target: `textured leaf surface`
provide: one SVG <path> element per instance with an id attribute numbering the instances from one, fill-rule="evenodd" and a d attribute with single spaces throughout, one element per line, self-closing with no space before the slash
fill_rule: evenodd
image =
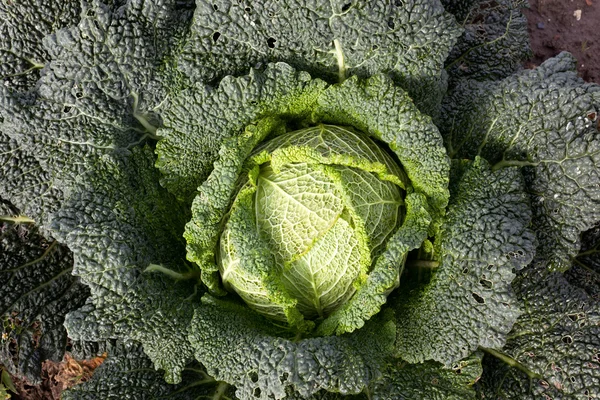
<path id="1" fill-rule="evenodd" d="M 4 1 L 0 3 L 0 81 L 13 90 L 24 91 L 32 87 L 39 78 L 41 70 L 47 62 L 49 56 L 42 44 L 42 39 L 53 31 L 78 22 L 81 8 L 78 0 L 55 1 L 41 0 L 32 0 L 30 1 Z"/>
<path id="2" fill-rule="evenodd" d="M 488 0 L 460 1 L 445 0 L 451 3 L 456 14 L 458 22 L 464 30 L 446 61 L 446 69 L 450 75 L 451 81 L 463 77 L 479 80 L 495 80 L 504 78 L 516 71 L 522 69 L 522 63 L 531 56 L 527 26 L 527 21 L 521 10 L 528 6 L 528 2 L 523 0 Z"/>
<path id="3" fill-rule="evenodd" d="M 107 399 L 152 400 L 164 399 L 183 400 L 194 400 L 204 398 L 223 399 L 232 397 L 233 388 L 220 383 L 209 377 L 200 365 L 190 365 L 184 369 L 181 383 L 176 385 L 166 384 L 162 378 L 161 373 L 153 368 L 152 361 L 147 357 L 139 344 L 133 343 L 120 343 L 109 353 L 108 357 L 101 366 L 96 369 L 91 380 L 76 386 L 62 393 L 62 400 L 103 400 Z"/>
<path id="4" fill-rule="evenodd" d="M 442 129 L 449 152 L 454 157 L 472 158 L 480 154 L 497 168 L 514 165 L 522 167 L 534 212 L 533 224 L 539 242 L 538 255 L 551 261 L 550 268 L 563 270 L 570 266 L 570 257 L 577 255 L 580 246 L 579 233 L 591 228 L 600 218 L 600 135 L 598 131 L 598 114 L 600 110 L 600 86 L 582 82 L 575 73 L 575 60 L 567 52 L 547 61 L 535 70 L 526 71 L 499 82 L 463 81 L 444 102 L 448 124 Z"/>
<path id="5" fill-rule="evenodd" d="M 385 370 L 383 378 L 377 381 L 370 390 L 372 399 L 379 400 L 395 399 L 400 400 L 452 400 L 475 399 L 476 394 L 473 386 L 482 374 L 481 355 L 475 354 L 454 364 L 450 368 L 446 368 L 438 363 L 430 361 L 420 364 L 408 364 L 400 360 L 392 362 Z"/>
<path id="6" fill-rule="evenodd" d="M 411 285 L 403 285 L 397 301 L 398 340 L 396 355 L 412 363 L 433 359 L 448 366 L 472 353 L 478 346 L 498 348 L 503 346 L 507 334 L 520 313 L 510 283 L 515 277 L 512 269 L 520 269 L 531 261 L 534 251 L 534 236 L 528 227 L 531 215 L 521 176 L 515 167 L 492 172 L 485 160 L 479 158 L 470 165 L 455 163 L 451 180 L 451 201 L 446 220 L 436 240 L 437 253 L 440 258 L 440 265 L 429 282 L 411 289 Z"/>
<path id="7" fill-rule="evenodd" d="M 297 68 L 332 81 L 344 73 L 366 77 L 382 72 L 390 72 L 422 107 L 423 112 L 437 111 L 445 86 L 442 65 L 460 32 L 453 18 L 445 12 L 438 0 L 413 0 L 398 2 L 376 1 L 320 1 L 308 2 L 288 0 L 280 2 L 260 3 L 246 1 L 237 2 L 221 1 L 198 1 L 190 36 L 178 60 L 178 67 L 195 80 L 212 81 L 229 74 L 237 75 L 247 73 L 250 67 L 262 63 L 283 61 Z"/>
<path id="8" fill-rule="evenodd" d="M 0 186 L 0 197 L 9 201 L 19 209 L 22 214 L 36 221 L 40 222 L 43 215 L 56 210 L 59 205 L 58 199 L 62 196 L 61 191 L 52 184 L 54 180 L 52 174 L 43 169 L 39 161 L 32 155 L 19 142 L 3 132 L 0 125 L 0 175 L 2 179 Z"/>
<path id="9" fill-rule="evenodd" d="M 358 393 L 380 374 L 379 370 L 385 357 L 391 350 L 395 335 L 393 323 L 384 316 L 379 317 L 359 331 L 349 335 L 312 338 L 295 341 L 283 338 L 282 333 L 267 321 L 235 304 L 204 298 L 204 304 L 197 309 L 189 333 L 189 339 L 194 347 L 197 360 L 207 367 L 208 374 L 237 386 L 236 396 L 242 399 L 284 399 L 287 391 L 293 389 L 306 398 L 321 389 L 345 394 Z"/>
<path id="10" fill-rule="evenodd" d="M 378 75 L 366 80 L 352 78 L 339 85 L 330 86 L 318 99 L 318 106 L 315 110 L 313 118 L 319 121 L 334 124 L 351 126 L 358 130 L 386 143 L 397 156 L 414 189 L 426 195 L 430 204 L 429 210 L 434 220 L 434 226 L 438 225 L 448 203 L 448 179 L 449 163 L 437 129 L 429 117 L 420 113 L 405 92 L 383 75 Z"/>
<path id="11" fill-rule="evenodd" d="M 142 342 L 147 353 L 159 367 L 166 370 L 168 380 L 178 382 L 178 374 L 191 356 L 185 340 L 185 329 L 191 317 L 192 310 L 190 302 L 184 300 L 195 292 L 193 281 L 179 282 L 161 274 L 141 274 L 151 264 L 160 264 L 176 273 L 187 273 L 184 259 L 185 253 L 182 235 L 183 226 L 189 215 L 158 183 L 158 173 L 153 169 L 154 157 L 150 148 L 133 148 L 131 154 L 122 157 L 104 158 L 94 171 L 89 171 L 86 184 L 75 188 L 70 198 L 54 216 L 53 229 L 58 238 L 68 244 L 74 255 L 75 265 L 74 272 L 92 289 L 92 299 L 82 309 L 70 314 L 67 320 L 68 334 L 76 340 L 97 341 L 112 338 L 136 339 Z"/>
<path id="12" fill-rule="evenodd" d="M 596 399 L 600 391 L 600 306 L 598 300 L 592 298 L 583 290 L 571 285 L 560 273 L 547 273 L 544 263 L 529 268 L 520 274 L 513 285 L 522 304 L 524 313 L 518 320 L 509 336 L 503 351 L 519 363 L 537 377 L 530 378 L 518 369 L 510 367 L 495 359 L 486 357 L 485 372 L 478 388 L 484 398 L 503 399 L 519 398 L 524 400 L 545 398 L 562 399 Z"/>
<path id="13" fill-rule="evenodd" d="M 184 91 L 167 102 L 162 113 L 165 127 L 158 130 L 158 134 L 161 138 L 157 146 L 158 161 L 157 166 L 163 174 L 161 183 L 179 198 L 189 199 L 195 195 L 197 189 L 210 173 L 225 139 L 243 133 L 245 128 L 253 122 L 265 117 L 278 116 L 292 121 L 305 119 L 314 106 L 316 96 L 323 90 L 326 84 L 318 79 L 312 80 L 307 73 L 297 71 L 285 64 L 269 65 L 264 72 L 251 71 L 248 76 L 237 78 L 229 76 L 222 80 L 217 88 L 192 88 Z"/>
<path id="14" fill-rule="evenodd" d="M 269 243 L 281 261 L 289 261 L 297 258 L 308 251 L 316 240 L 324 235 L 334 224 L 344 209 L 342 194 L 335 180 L 323 171 L 309 167 L 306 163 L 284 166 L 276 173 L 269 167 L 262 168 L 257 180 L 256 206 L 257 226 L 269 239 Z"/>
<path id="15" fill-rule="evenodd" d="M 73 268 L 73 256 L 69 250 L 54 240 L 43 237 L 32 223 L 19 224 L 9 220 L 19 214 L 18 210 L 0 200 L 0 294 L 0 320 L 2 324 L 2 339 L 0 339 L 0 364 L 6 366 L 12 374 L 25 377 L 31 382 L 39 382 L 42 364 L 46 359 L 61 361 L 67 345 L 67 333 L 63 326 L 65 316 L 68 312 L 82 306 L 89 295 L 89 290 L 70 274 Z"/>
<path id="16" fill-rule="evenodd" d="M 584 289 L 595 301 L 600 301 L 600 223 L 593 228 L 582 235 L 582 246 L 580 252 L 573 260 L 573 265 L 564 275 L 570 283 L 575 286 Z"/>
<path id="17" fill-rule="evenodd" d="M 427 237 L 427 230 L 431 223 L 431 217 L 427 210 L 427 203 L 424 196 L 413 193 L 405 198 L 407 212 L 404 223 L 389 239 L 385 250 L 376 261 L 365 282 L 354 296 L 340 308 L 330 315 L 318 328 L 319 334 L 328 335 L 334 333 L 339 334 L 350 332 L 362 327 L 367 319 L 379 312 L 382 306 L 386 302 L 388 294 L 398 286 L 400 277 L 408 251 L 418 248 Z"/>
<path id="18" fill-rule="evenodd" d="M 122 128 L 137 125 L 154 131 L 158 122 L 151 111 L 164 100 L 174 82 L 173 72 L 162 73 L 171 54 L 177 47 L 190 20 L 193 7 L 191 1 L 159 0 L 154 1 L 132 0 L 111 7 L 96 0 L 81 2 L 81 19 L 76 26 L 59 30 L 44 39 L 44 46 L 51 59 L 40 82 L 39 92 L 46 98 L 65 105 L 64 116 L 74 117 L 82 114 L 93 117 L 113 126 Z"/>

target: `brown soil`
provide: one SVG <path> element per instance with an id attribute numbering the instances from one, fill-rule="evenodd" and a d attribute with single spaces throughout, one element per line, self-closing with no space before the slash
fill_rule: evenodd
<path id="1" fill-rule="evenodd" d="M 31 385 L 27 381 L 11 377 L 19 395 L 11 394 L 11 400 L 59 400 L 63 391 L 79 383 L 85 382 L 90 379 L 94 371 L 105 359 L 107 354 L 88 360 L 76 360 L 66 353 L 62 362 L 57 363 L 50 361 L 45 361 L 42 366 L 42 383 L 38 385 Z"/>
<path id="2" fill-rule="evenodd" d="M 578 61 L 578 67 L 579 75 L 586 81 L 600 83 L 600 0 L 529 0 L 530 8 L 523 10 L 528 19 L 528 25 L 534 57 L 531 61 L 534 65 L 538 65 L 546 59 L 556 55 L 562 51 L 568 51 L 574 55 Z M 580 9 L 581 15 L 578 21 L 574 13 Z"/>

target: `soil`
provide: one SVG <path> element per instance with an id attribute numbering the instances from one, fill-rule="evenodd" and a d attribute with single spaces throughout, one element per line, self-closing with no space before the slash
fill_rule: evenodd
<path id="1" fill-rule="evenodd" d="M 524 13 L 528 19 L 528 26 L 534 58 L 530 61 L 530 67 L 535 67 L 548 58 L 552 57 L 563 51 L 568 51 L 574 55 L 578 61 L 578 73 L 586 81 L 600 84 L 600 0 L 529 0 L 530 8 L 524 9 Z M 580 13 L 579 21 L 576 15 Z"/>
<path id="2" fill-rule="evenodd" d="M 11 400 L 60 400 L 63 391 L 75 385 L 86 381 L 90 379 L 94 371 L 106 359 L 106 354 L 89 360 L 76 360 L 66 353 L 62 362 L 43 361 L 41 376 L 42 380 L 41 384 L 35 385 L 31 385 L 25 380 L 19 379 L 15 377 L 11 377 L 18 394 L 11 393 Z"/>

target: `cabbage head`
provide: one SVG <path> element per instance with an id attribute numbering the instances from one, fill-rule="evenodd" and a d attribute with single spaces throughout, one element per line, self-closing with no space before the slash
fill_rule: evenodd
<path id="1" fill-rule="evenodd" d="M 283 321 L 287 320 L 285 308 L 271 300 L 272 295 L 268 287 L 272 285 L 278 296 L 285 296 L 306 319 L 322 319 L 345 303 L 364 283 L 374 261 L 382 251 L 388 239 L 402 223 L 405 212 L 403 201 L 407 178 L 393 158 L 369 138 L 348 128 L 329 125 L 319 125 L 283 134 L 259 147 L 246 167 L 248 171 L 232 205 L 228 220 L 220 237 L 219 254 L 219 267 L 225 287 L 238 293 L 250 307 L 262 314 Z M 247 245 L 248 229 L 256 233 L 256 245 L 250 253 L 242 248 Z M 255 267 L 261 251 L 266 257 L 266 267 L 258 274 Z"/>

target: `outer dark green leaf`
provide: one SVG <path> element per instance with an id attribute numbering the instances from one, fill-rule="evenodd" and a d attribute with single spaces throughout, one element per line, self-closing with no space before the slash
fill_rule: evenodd
<path id="1" fill-rule="evenodd" d="M 582 288 L 596 301 L 600 301 L 600 223 L 582 235 L 582 243 L 581 250 L 577 256 L 573 259 L 573 266 L 564 275 L 572 285 Z"/>
<path id="2" fill-rule="evenodd" d="M 158 159 L 157 166 L 163 174 L 161 183 L 179 198 L 186 199 L 195 196 L 197 189 L 212 171 L 214 162 L 218 159 L 224 139 L 238 135 L 242 136 L 246 127 L 261 118 L 278 116 L 293 121 L 301 121 L 307 119 L 315 105 L 316 97 L 324 90 L 326 83 L 318 79 L 312 80 L 307 73 L 297 71 L 285 64 L 270 65 L 264 72 L 252 70 L 248 76 L 236 78 L 230 76 L 222 80 L 217 89 L 205 88 L 192 88 L 169 100 L 164 108 L 163 115 L 165 127 L 157 131 L 161 138 L 157 146 Z"/>
<path id="3" fill-rule="evenodd" d="M 473 386 L 482 374 L 481 355 L 475 354 L 454 364 L 449 368 L 445 368 L 441 364 L 430 361 L 420 364 L 409 364 L 400 360 L 394 361 L 385 369 L 383 378 L 375 383 L 370 390 L 372 399 L 377 400 L 395 399 L 400 400 L 458 400 L 475 399 L 476 394 Z"/>
<path id="4" fill-rule="evenodd" d="M 155 370 L 151 360 L 147 357 L 139 344 L 131 343 L 120 343 L 109 354 L 108 358 L 95 371 L 91 380 L 76 386 L 62 393 L 62 400 L 119 400 L 123 399 L 136 400 L 154 400 L 163 399 L 182 400 L 211 399 L 218 400 L 233 399 L 233 387 L 216 381 L 208 375 L 200 365 L 193 364 L 185 368 L 182 375 L 182 383 L 175 385 L 165 383 L 160 372 Z"/>
<path id="5" fill-rule="evenodd" d="M 523 189 L 523 182 L 518 170 L 513 168 L 492 172 L 485 160 L 478 158 L 471 165 L 455 163 L 451 180 L 451 199 L 445 223 L 435 241 L 440 264 L 429 283 L 411 288 L 410 284 L 401 286 L 397 301 L 398 339 L 396 345 L 396 355 L 412 363 L 435 360 L 448 366 L 472 353 L 479 346 L 499 348 L 503 346 L 507 334 L 520 313 L 510 283 L 515 277 L 513 269 L 520 269 L 531 261 L 534 251 L 534 235 L 528 227 L 531 216 L 527 197 Z"/>
<path id="6" fill-rule="evenodd" d="M 527 21 L 521 10 L 529 4 L 524 0 L 489 0 L 459 1 L 445 0 L 450 3 L 457 14 L 458 23 L 463 27 L 464 31 L 446 61 L 446 69 L 449 73 L 452 80 L 464 77 L 479 80 L 492 80 L 504 78 L 516 71 L 522 69 L 522 63 L 531 56 L 527 26 Z"/>
<path id="7" fill-rule="evenodd" d="M 51 173 L 43 169 L 38 160 L 26 151 L 25 147 L 20 145 L 17 141 L 6 134 L 0 129 L 0 175 L 2 179 L 0 186 L 0 197 L 9 201 L 19 209 L 22 214 L 34 220 L 39 221 L 43 215 L 56 210 L 58 206 L 58 199 L 62 194 L 60 190 L 54 186 L 54 178 Z"/>
<path id="8" fill-rule="evenodd" d="M 493 164 L 495 169 L 507 166 L 521 166 L 534 212 L 533 224 L 539 242 L 538 255 L 551 261 L 549 266 L 554 269 L 566 269 L 570 267 L 570 257 L 577 255 L 580 244 L 579 236 L 581 232 L 590 229 L 600 218 L 600 135 L 598 131 L 598 114 L 600 110 L 600 86 L 583 82 L 575 73 L 575 60 L 567 53 L 563 53 L 547 61 L 535 70 L 525 71 L 499 82 L 462 81 L 445 101 L 446 121 L 442 131 L 450 154 L 455 157 L 472 158 L 479 154 Z"/>
<path id="9" fill-rule="evenodd" d="M 237 387 L 236 395 L 242 399 L 283 399 L 290 390 L 296 391 L 304 397 L 309 397 L 320 389 L 345 394 L 359 393 L 374 379 L 378 377 L 385 357 L 391 351 L 395 335 L 394 324 L 384 315 L 376 318 L 366 324 L 364 328 L 348 335 L 290 340 L 283 337 L 284 332 L 274 326 L 267 320 L 245 307 L 204 297 L 204 304 L 197 308 L 189 333 L 189 338 L 195 350 L 196 357 L 207 369 L 208 373 Z"/>
<path id="10" fill-rule="evenodd" d="M 442 71 L 443 63 L 460 32 L 452 17 L 445 12 L 438 0 L 379 1 L 308 1 L 289 0 L 274 2 L 198 1 L 189 38 L 178 60 L 178 67 L 196 81 L 215 81 L 229 74 L 238 75 L 247 73 L 252 65 L 282 61 L 330 81 L 336 81 L 338 76 L 347 74 L 368 77 L 381 72 L 389 72 L 411 95 L 424 112 L 438 112 L 439 102 L 445 90 L 445 77 Z"/>
<path id="11" fill-rule="evenodd" d="M 19 214 L 16 209 L 0 200 L 0 294 L 0 320 L 2 324 L 0 344 L 0 363 L 6 366 L 12 374 L 25 377 L 31 382 L 39 382 L 42 362 L 46 360 L 61 361 L 67 345 L 67 334 L 63 326 L 65 316 L 68 312 L 81 306 L 89 295 L 89 290 L 71 275 L 73 267 L 73 257 L 69 250 L 54 240 L 43 237 L 31 223 L 20 224 L 9 220 Z"/>
<path id="12" fill-rule="evenodd" d="M 74 274 L 81 276 L 83 282 L 91 286 L 92 298 L 82 309 L 69 315 L 66 324 L 70 336 L 77 340 L 97 341 L 112 338 L 136 339 L 142 342 L 147 353 L 159 368 L 165 369 L 169 381 L 178 382 L 180 371 L 193 355 L 185 339 L 185 331 L 193 312 L 190 301 L 195 289 L 193 281 L 179 282 L 163 274 L 141 272 L 151 265 L 161 265 L 172 276 L 183 278 L 188 271 L 184 260 L 185 254 L 182 231 L 189 214 L 158 184 L 158 172 L 153 168 L 154 158 L 151 150 L 134 148 L 131 154 L 112 158 L 104 157 L 104 164 L 97 164 L 95 170 L 88 173 L 86 182 L 74 188 L 71 196 L 54 216 L 52 230 L 60 240 L 68 243 L 74 255 L 75 265 Z"/>
<path id="13" fill-rule="evenodd" d="M 485 373 L 478 389 L 484 399 L 521 399 L 525 400 L 546 398 L 559 399 L 593 399 L 600 395 L 600 302 L 586 294 L 584 290 L 574 287 L 559 273 L 548 273 L 543 264 L 528 268 L 515 280 L 514 287 L 523 305 L 524 313 L 518 320 L 509 336 L 503 351 L 521 365 L 521 370 L 527 370 L 529 375 L 516 368 L 512 368 L 493 358 L 487 359 L 484 368 Z"/>
<path id="14" fill-rule="evenodd" d="M 42 44 L 42 38 L 54 31 L 75 23 L 79 20 L 80 4 L 78 0 L 55 1 L 43 0 L 31 0 L 29 1 L 0 1 L 0 81 L 13 90 L 24 91 L 32 87 L 39 78 L 41 69 L 47 63 L 48 55 Z"/>
<path id="15" fill-rule="evenodd" d="M 443 5 L 447 12 L 453 14 L 459 23 L 465 19 L 469 14 L 474 5 L 478 3 L 481 0 L 441 0 L 442 5 Z"/>
<path id="16" fill-rule="evenodd" d="M 175 78 L 167 65 L 168 61 L 180 42 L 191 17 L 191 1 L 161 0 L 152 1 L 140 0 L 127 1 L 121 6 L 109 6 L 97 0 L 82 1 L 81 19 L 76 26 L 59 30 L 44 39 L 44 46 L 51 59 L 40 81 L 39 92 L 45 98 L 64 105 L 63 115 L 71 117 L 84 114 L 116 127 L 127 128 L 138 124 L 139 129 L 146 128 L 153 131 L 158 123 L 151 111 L 163 101 L 174 84 Z"/>

